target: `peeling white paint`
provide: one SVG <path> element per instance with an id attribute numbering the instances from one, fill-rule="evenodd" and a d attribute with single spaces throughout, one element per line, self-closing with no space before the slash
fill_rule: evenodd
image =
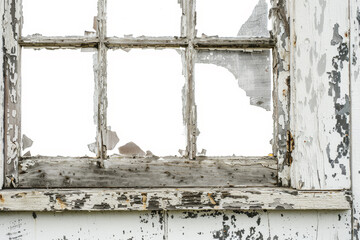
<path id="1" fill-rule="evenodd" d="M 349 24 L 347 16 L 349 8 L 342 0 L 327 1 L 325 5 L 317 1 L 303 2 L 299 1 L 293 2 L 292 30 L 293 28 L 292 44 L 293 54 L 292 74 L 291 79 L 292 87 L 291 96 L 292 111 L 291 118 L 291 129 L 295 143 L 295 147 L 292 157 L 294 161 L 291 167 L 291 186 L 300 189 L 350 189 L 350 176 L 349 113 L 346 103 L 349 99 L 349 39 L 348 34 Z M 316 31 L 314 24 L 319 15 L 325 18 L 322 32 Z M 314 65 L 326 70 L 320 77 Z M 322 9 L 321 13 L 316 9 Z"/>
<path id="2" fill-rule="evenodd" d="M 360 240 L 360 148 L 359 150 L 360 142 L 360 80 L 359 76 L 360 68 L 360 0 L 351 0 L 350 3 L 350 41 L 350 52 L 351 58 L 350 58 L 351 98 L 351 143 L 352 147 L 351 152 L 351 169 L 352 183 L 353 205 L 353 222 L 352 227 L 354 240 Z"/>

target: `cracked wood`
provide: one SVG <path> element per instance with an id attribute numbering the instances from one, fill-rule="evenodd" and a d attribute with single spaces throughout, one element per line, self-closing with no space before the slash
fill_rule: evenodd
<path id="1" fill-rule="evenodd" d="M 21 160 L 19 167 L 20 173 L 20 188 L 44 187 L 48 188 L 75 187 L 186 187 L 213 187 L 236 186 L 275 186 L 276 182 L 277 162 L 275 158 L 267 157 L 247 157 L 239 158 L 235 157 L 221 158 L 204 158 L 198 157 L 196 161 L 179 158 L 140 158 L 136 159 L 128 158 L 112 158 L 104 161 L 104 168 L 97 167 L 97 159 L 81 158 L 43 158 L 31 158 Z"/>

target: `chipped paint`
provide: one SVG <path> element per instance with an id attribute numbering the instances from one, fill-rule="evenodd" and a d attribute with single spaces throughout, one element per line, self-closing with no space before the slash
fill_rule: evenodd
<path id="1" fill-rule="evenodd" d="M 56 189 L 19 190 L 15 191 L 7 190 L 2 191 L 2 195 L 0 203 L 0 210 L 7 211 L 66 211 L 70 210 L 83 211 L 119 211 L 170 210 L 204 210 L 208 209 L 227 210 L 301 210 L 350 210 L 351 198 L 349 192 L 333 191 L 299 191 L 290 189 L 264 188 L 224 188 L 220 189 L 216 188 L 158 188 L 146 189 L 122 188 L 104 189 L 100 190 L 96 189 Z"/>
<path id="2" fill-rule="evenodd" d="M 289 130 L 290 118 L 289 120 L 290 102 L 291 94 L 290 89 L 292 82 L 290 78 L 290 31 L 289 22 L 290 10 L 289 12 L 290 5 L 288 1 L 278 0 L 271 0 L 272 5 L 270 12 L 270 16 L 272 20 L 272 34 L 276 40 L 276 45 L 272 53 L 273 55 L 273 97 L 274 109 L 273 113 L 274 123 L 274 131 L 273 152 L 278 160 L 278 184 L 282 186 L 289 186 L 291 181 L 289 174 L 289 168 L 290 158 L 287 146 L 288 144 L 287 134 Z"/>
<path id="3" fill-rule="evenodd" d="M 292 80 L 290 125 L 296 146 L 292 154 L 293 163 L 291 167 L 291 186 L 300 189 L 350 189 L 350 123 L 349 60 L 350 56 L 348 32 L 349 22 L 346 17 L 349 10 L 348 5 L 341 0 L 331 1 L 294 2 L 292 21 L 292 61 L 291 76 Z M 314 31 L 310 26 L 320 21 L 324 17 L 322 31 Z M 299 16 L 308 16 L 303 19 Z"/>
<path id="4" fill-rule="evenodd" d="M 17 166 L 21 149 L 20 106 L 20 48 L 18 41 L 21 33 L 22 21 L 22 15 L 21 0 L 12 0 L 8 4 L 4 4 L 4 11 L 2 17 L 2 26 L 3 30 L 2 41 L 2 48 L 4 59 L 4 69 L 5 105 L 7 112 L 5 115 L 5 126 L 4 128 L 6 132 L 5 140 L 5 156 L 6 160 L 5 169 L 5 185 L 8 187 L 16 187 L 18 183 L 18 171 Z"/>

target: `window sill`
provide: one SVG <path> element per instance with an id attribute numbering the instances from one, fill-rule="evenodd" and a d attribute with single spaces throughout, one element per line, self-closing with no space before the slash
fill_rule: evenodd
<path id="1" fill-rule="evenodd" d="M 110 211 L 174 210 L 246 210 L 250 209 L 261 210 L 349 210 L 351 206 L 351 194 L 347 191 L 300 191 L 286 188 L 266 187 L 254 187 L 252 188 L 157 188 L 151 189 L 117 188 L 70 189 L 8 189 L 0 191 L 0 211 Z"/>

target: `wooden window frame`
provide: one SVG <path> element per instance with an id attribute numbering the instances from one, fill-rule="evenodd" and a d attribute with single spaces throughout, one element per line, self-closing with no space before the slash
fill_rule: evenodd
<path id="1" fill-rule="evenodd" d="M 301 191 L 289 189 L 287 166 L 291 164 L 291 154 L 293 142 L 289 129 L 290 87 L 290 69 L 278 70 L 279 61 L 288 61 L 287 47 L 283 45 L 282 34 L 290 35 L 288 24 L 284 18 L 279 21 L 281 15 L 276 6 L 271 9 L 276 19 L 273 24 L 274 37 L 266 38 L 221 38 L 215 37 L 197 38 L 195 32 L 195 0 L 183 0 L 182 5 L 183 14 L 181 37 L 154 37 L 126 38 L 106 37 L 106 0 L 98 0 L 98 14 L 96 20 L 96 37 L 47 37 L 36 35 L 21 38 L 22 13 L 20 0 L 10 0 L 4 3 L 3 15 L 5 20 L 3 24 L 3 72 L 4 80 L 1 94 L 3 103 L 3 127 L 1 131 L 3 138 L 3 154 L 0 160 L 4 173 L 1 179 L 4 190 L 0 191 L 0 210 L 18 211 L 105 210 L 162 210 L 185 209 L 350 209 L 348 193 L 341 191 Z M 162 160 L 152 159 L 108 158 L 106 152 L 106 144 L 104 140 L 107 133 L 106 112 L 106 79 L 107 49 L 116 48 L 178 48 L 185 47 L 186 82 L 185 86 L 186 98 L 184 109 L 186 118 L 187 140 L 186 158 L 166 158 Z M 196 106 L 194 100 L 194 82 L 193 75 L 195 52 L 199 49 L 273 49 L 274 87 L 273 91 L 274 111 L 274 135 L 273 150 L 275 157 L 196 157 Z M 97 48 L 97 64 L 94 68 L 97 93 L 97 158 L 83 158 L 41 157 L 21 158 L 21 124 L 20 119 L 21 85 L 20 63 L 22 47 L 59 49 L 60 48 Z M 150 181 L 135 177 L 144 174 L 155 181 Z M 324 196 L 330 199 L 325 205 L 321 200 Z"/>

